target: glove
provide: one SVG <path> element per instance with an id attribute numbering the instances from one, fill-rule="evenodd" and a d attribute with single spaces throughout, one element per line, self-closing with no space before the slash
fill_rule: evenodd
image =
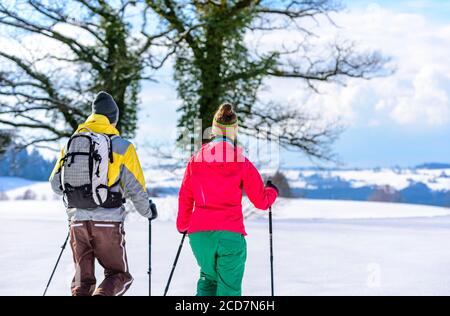
<path id="1" fill-rule="evenodd" d="M 266 184 L 266 187 L 268 187 L 272 188 L 276 190 L 277 194 L 279 194 L 279 190 L 277 186 L 273 184 L 271 180 L 268 180 Z"/>
<path id="2" fill-rule="evenodd" d="M 158 215 L 156 204 L 150 199 L 149 201 L 151 213 L 151 216 L 149 218 L 150 221 L 152 221 L 156 219 L 157 219 Z"/>

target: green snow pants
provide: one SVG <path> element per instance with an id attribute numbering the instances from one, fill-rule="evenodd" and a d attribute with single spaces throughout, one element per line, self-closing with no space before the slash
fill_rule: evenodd
<path id="1" fill-rule="evenodd" d="M 242 290 L 242 280 L 244 275 L 245 265 L 247 254 L 247 247 L 245 237 L 238 233 L 223 231 L 213 231 L 211 232 L 202 232 L 190 234 L 190 243 L 194 254 L 201 269 L 200 276 L 197 287 L 197 296 L 241 296 Z"/>

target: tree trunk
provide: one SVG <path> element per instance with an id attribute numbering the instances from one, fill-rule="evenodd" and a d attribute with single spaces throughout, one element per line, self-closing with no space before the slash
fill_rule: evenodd
<path id="1" fill-rule="evenodd" d="M 199 103 L 199 114 L 202 120 L 202 135 L 204 135 L 205 130 L 211 127 L 215 112 L 222 101 L 221 98 L 223 94 L 222 88 L 221 72 L 223 45 L 223 39 L 217 31 L 214 25 L 209 25 L 206 34 L 205 60 L 201 72 L 201 79 L 202 83 L 201 87 Z M 207 135 L 207 139 L 203 139 L 204 143 L 210 142 Z"/>

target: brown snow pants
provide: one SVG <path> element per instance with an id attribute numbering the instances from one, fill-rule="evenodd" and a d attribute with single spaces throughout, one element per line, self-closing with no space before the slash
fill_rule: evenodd
<path id="1" fill-rule="evenodd" d="M 76 273 L 73 279 L 71 288 L 73 296 L 90 296 L 94 295 L 103 296 L 121 296 L 128 290 L 134 280 L 128 270 L 127 254 L 126 256 L 123 223 L 86 221 L 73 221 L 70 228 L 71 246 L 76 269 Z M 95 265 L 95 258 L 104 269 L 105 279 L 96 290 Z"/>

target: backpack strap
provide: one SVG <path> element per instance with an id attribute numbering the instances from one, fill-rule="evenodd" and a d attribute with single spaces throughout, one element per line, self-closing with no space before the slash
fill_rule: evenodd
<path id="1" fill-rule="evenodd" d="M 111 165 L 114 161 L 113 156 L 112 144 L 112 140 L 118 137 L 117 135 L 113 135 L 107 134 L 109 135 L 105 135 L 108 137 L 109 141 L 109 158 Z"/>

